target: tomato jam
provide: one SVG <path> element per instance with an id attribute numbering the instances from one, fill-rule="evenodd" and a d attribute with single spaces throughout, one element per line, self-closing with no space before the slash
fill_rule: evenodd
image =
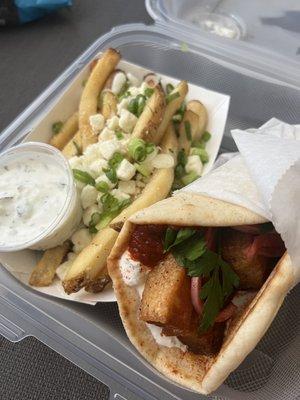
<path id="1" fill-rule="evenodd" d="M 130 254 L 133 259 L 141 262 L 144 266 L 152 267 L 158 263 L 164 256 L 163 239 L 166 227 L 162 225 L 137 225 L 130 239 L 129 243 L 128 250 Z"/>

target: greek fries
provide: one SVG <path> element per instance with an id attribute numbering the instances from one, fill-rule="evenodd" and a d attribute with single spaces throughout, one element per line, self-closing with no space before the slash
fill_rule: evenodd
<path id="1" fill-rule="evenodd" d="M 88 145 L 97 141 L 97 137 L 90 126 L 89 117 L 97 112 L 97 108 L 98 96 L 102 89 L 108 77 L 114 70 L 120 59 L 119 53 L 113 49 L 108 49 L 103 54 L 94 67 L 89 78 L 88 79 L 83 90 L 79 106 L 79 128 L 82 139 L 82 146 L 84 150 Z"/>
<path id="2" fill-rule="evenodd" d="M 73 137 L 78 130 L 78 112 L 75 112 L 62 126 L 58 133 L 52 136 L 51 141 L 50 139 L 50 144 L 60 150 L 62 150 Z"/>
<path id="3" fill-rule="evenodd" d="M 33 286 L 41 287 L 43 286 L 47 286 L 51 284 L 54 278 L 56 270 L 63 261 L 68 252 L 70 248 L 70 242 L 66 242 L 60 246 L 50 249 L 45 251 L 42 257 L 33 270 L 30 277 L 29 284 Z"/>
<path id="4" fill-rule="evenodd" d="M 187 82 L 181 81 L 175 88 L 171 83 L 162 84 L 159 76 L 150 72 L 142 78 L 117 68 L 120 57 L 118 52 L 110 48 L 102 54 L 101 59 L 92 61 L 90 75 L 84 86 L 79 104 L 79 111 L 71 117 L 51 140 L 62 152 L 69 161 L 80 193 L 83 212 L 81 224 L 70 238 L 72 244 L 68 258 L 68 265 L 64 265 L 65 275 L 57 274 L 62 281 L 65 292 L 69 294 L 76 292 L 83 288 L 87 291 L 96 292 L 102 291 L 110 281 L 107 269 L 107 260 L 123 225 L 129 217 L 138 211 L 167 197 L 172 189 L 172 185 L 180 183 L 195 178 L 195 172 L 191 177 L 188 168 L 194 169 L 189 156 L 202 165 L 199 154 L 194 158 L 195 145 L 194 141 L 203 135 L 207 120 L 205 107 L 198 101 L 190 101 L 186 104 L 185 99 L 188 92 Z M 47 282 L 51 283 L 55 275 L 55 271 L 64 258 L 59 247 L 45 252 L 42 259 L 54 264 Z M 46 261 L 41 261 L 36 268 L 37 271 L 48 270 L 44 265 Z M 201 140 L 201 151 L 205 151 Z M 37 281 L 31 278 L 32 285 Z"/>
<path id="5" fill-rule="evenodd" d="M 174 176 L 174 168 L 166 168 L 155 171 L 151 179 L 139 197 L 130 205 L 121 212 L 111 223 L 112 229 L 109 227 L 99 231 L 94 237 L 89 245 L 82 250 L 73 263 L 63 282 L 63 287 L 67 293 L 77 292 L 83 287 L 93 289 L 91 282 L 102 282 L 103 286 L 97 283 L 96 287 L 102 289 L 109 280 L 106 265 L 107 259 L 118 235 L 116 230 L 120 229 L 127 218 L 139 210 L 144 208 L 164 198 L 169 194 L 172 184 Z M 171 123 L 168 128 L 164 139 L 161 146 L 165 152 L 173 151 L 175 156 L 177 151 L 177 140 Z"/>

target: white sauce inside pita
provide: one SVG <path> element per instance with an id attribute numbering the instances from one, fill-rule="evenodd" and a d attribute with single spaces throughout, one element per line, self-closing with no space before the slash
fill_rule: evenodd
<path id="1" fill-rule="evenodd" d="M 123 279 L 126 285 L 131 286 L 135 286 L 139 284 L 141 280 L 141 279 L 144 275 L 144 273 L 142 269 L 141 263 L 132 259 L 128 251 L 126 251 L 122 256 L 119 262 L 120 271 Z"/>
<path id="2" fill-rule="evenodd" d="M 143 271 L 141 263 L 137 261 L 132 259 L 129 252 L 125 251 L 121 257 L 119 261 L 119 266 L 122 277 L 125 284 L 129 286 L 133 286 L 137 289 L 140 299 L 142 298 L 145 282 L 146 273 Z M 166 336 L 162 335 L 162 328 L 155 325 L 146 323 L 154 339 L 158 345 L 169 347 L 178 347 L 183 351 L 187 351 L 187 346 L 180 342 L 176 336 Z"/>
<path id="3" fill-rule="evenodd" d="M 147 326 L 151 332 L 151 333 L 157 344 L 168 347 L 177 347 L 181 349 L 183 351 L 187 351 L 187 346 L 180 342 L 178 338 L 175 336 L 165 336 L 161 334 L 162 332 L 162 328 L 153 324 L 150 324 L 146 323 Z"/>

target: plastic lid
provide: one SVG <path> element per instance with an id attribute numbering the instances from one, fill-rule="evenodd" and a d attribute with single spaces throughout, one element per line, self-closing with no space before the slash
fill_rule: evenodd
<path id="1" fill-rule="evenodd" d="M 289 73 L 290 68 L 293 75 L 292 69 L 300 68 L 300 30 L 299 26 L 300 12 L 298 3 L 293 0 L 272 0 L 268 1 L 254 0 L 250 1 L 234 0 L 146 0 L 146 6 L 150 15 L 159 23 L 170 26 L 174 29 L 180 29 L 190 33 L 191 43 L 198 39 L 202 42 L 206 40 L 213 41 L 218 46 L 223 46 L 224 51 L 232 50 L 236 56 L 237 50 L 241 55 L 248 54 L 249 61 L 255 63 L 256 57 L 270 60 L 266 65 L 266 71 L 272 62 L 281 64 L 283 76 Z"/>

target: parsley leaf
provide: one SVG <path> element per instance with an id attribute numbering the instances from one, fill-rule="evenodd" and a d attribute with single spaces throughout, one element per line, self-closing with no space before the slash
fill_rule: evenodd
<path id="1" fill-rule="evenodd" d="M 224 306 L 227 300 L 234 290 L 239 284 L 239 278 L 230 265 L 223 260 L 219 254 L 206 248 L 206 241 L 202 230 L 189 228 L 185 228 L 177 230 L 168 227 L 165 235 L 164 248 L 165 252 L 170 250 L 176 261 L 179 265 L 187 269 L 187 274 L 192 277 L 200 277 L 205 280 L 200 293 L 200 297 L 204 302 L 203 313 L 200 325 L 200 331 L 205 332 L 214 324 L 215 319 Z"/>

